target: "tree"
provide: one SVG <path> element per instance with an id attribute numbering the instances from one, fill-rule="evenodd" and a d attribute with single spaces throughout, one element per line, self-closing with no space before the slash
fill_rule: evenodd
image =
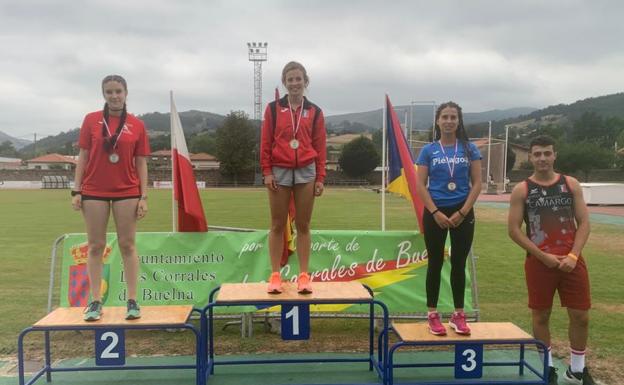
<path id="1" fill-rule="evenodd" d="M 202 153 L 215 154 L 216 150 L 216 135 L 204 131 L 196 134 L 191 135 L 189 142 L 189 151 L 193 153 Z"/>
<path id="2" fill-rule="evenodd" d="M 232 111 L 226 117 L 222 125 L 217 129 L 216 136 L 216 156 L 219 160 L 222 174 L 234 177 L 236 182 L 241 173 L 252 171 L 254 164 L 254 154 L 256 133 L 253 125 L 246 114 L 242 111 Z"/>
<path id="3" fill-rule="evenodd" d="M 7 141 L 2 142 L 0 145 L 0 156 L 16 158 L 18 157 L 18 153 L 17 151 L 11 142 L 7 140 Z"/>
<path id="4" fill-rule="evenodd" d="M 64 145 L 60 147 L 55 151 L 53 151 L 63 155 L 78 155 L 79 150 L 75 147 L 71 141 L 67 141 Z"/>
<path id="5" fill-rule="evenodd" d="M 612 150 L 601 147 L 597 143 L 586 141 L 564 145 L 557 150 L 557 157 L 556 164 L 557 168 L 566 173 L 581 171 L 584 175 L 584 182 L 588 181 L 590 172 L 595 169 L 608 168 L 612 166 L 614 159 L 614 155 Z"/>
<path id="6" fill-rule="evenodd" d="M 381 160 L 383 147 L 383 134 L 382 129 L 380 129 L 374 131 L 372 137 L 372 141 L 379 155 L 379 158 L 381 162 Z"/>
<path id="7" fill-rule="evenodd" d="M 619 168 L 623 170 L 624 170 L 624 129 L 622 129 L 618 137 L 616 142 L 618 150 L 617 149 L 616 159 L 616 163 Z"/>
<path id="8" fill-rule="evenodd" d="M 615 160 L 616 166 L 622 170 L 624 170 L 624 151 L 617 152 Z"/>
<path id="9" fill-rule="evenodd" d="M 507 148 L 507 159 L 506 172 L 508 173 L 512 170 L 516 160 L 516 156 L 515 152 L 510 148 L 512 147 L 508 145 Z"/>
<path id="10" fill-rule="evenodd" d="M 561 125 L 557 124 L 550 124 L 543 126 L 538 130 L 537 130 L 534 136 L 543 135 L 547 135 L 553 138 L 556 142 L 560 142 L 565 139 L 566 133 L 565 127 Z"/>
<path id="11" fill-rule="evenodd" d="M 154 152 L 161 150 L 169 150 L 171 147 L 171 135 L 169 134 L 162 134 L 164 135 L 153 136 L 149 137 L 150 147 L 151 151 Z"/>
<path id="12" fill-rule="evenodd" d="M 572 129 L 571 142 L 579 142 L 584 141 L 596 143 L 600 146 L 606 148 L 613 148 L 613 144 L 620 130 L 624 127 L 624 123 L 621 119 L 615 118 L 603 119 L 601 116 L 594 112 L 585 112 L 578 120 L 574 122 Z"/>
<path id="13" fill-rule="evenodd" d="M 617 137 L 616 141 L 618 149 L 624 148 L 624 128 L 623 128 Z"/>
<path id="14" fill-rule="evenodd" d="M 348 175 L 354 177 L 360 177 L 364 176 L 373 170 L 379 163 L 380 157 L 372 141 L 364 136 L 360 136 L 345 145 L 342 150 L 339 160 L 340 168 Z"/>

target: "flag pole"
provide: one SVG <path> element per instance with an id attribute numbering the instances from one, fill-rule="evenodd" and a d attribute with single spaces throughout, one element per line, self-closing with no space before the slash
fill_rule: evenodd
<path id="1" fill-rule="evenodd" d="M 503 179 L 503 183 L 504 189 L 506 189 L 507 171 L 507 166 L 508 158 L 507 160 L 508 148 L 508 142 L 509 126 L 505 124 L 505 151 L 504 158 Z"/>
<path id="2" fill-rule="evenodd" d="M 489 184 L 494 182 L 493 181 L 492 179 L 490 182 L 490 169 L 491 149 L 491 136 L 492 124 L 491 120 L 487 123 L 489 123 L 488 130 L 488 150 L 487 167 L 486 176 L 487 186 L 489 189 Z"/>
<path id="3" fill-rule="evenodd" d="M 385 190 L 386 174 L 387 160 L 386 158 L 387 154 L 386 150 L 387 144 L 386 128 L 387 122 L 387 95 L 385 95 L 383 107 L 382 112 L 383 119 L 382 124 L 382 174 L 381 189 L 380 189 L 382 197 L 381 198 L 381 230 L 385 232 Z"/>
<path id="4" fill-rule="evenodd" d="M 174 91 L 170 90 L 170 142 L 171 140 L 170 146 L 171 168 L 171 185 L 172 207 L 172 232 L 177 232 L 176 223 L 176 211 L 174 185 L 174 165 L 174 138 L 173 129 L 174 125 L 173 122 L 174 116 L 173 118 L 174 110 L 173 92 Z"/>

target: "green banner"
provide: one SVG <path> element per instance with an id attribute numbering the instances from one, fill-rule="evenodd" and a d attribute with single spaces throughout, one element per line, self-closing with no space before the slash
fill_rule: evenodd
<path id="1" fill-rule="evenodd" d="M 137 233 L 136 242 L 140 263 L 138 302 L 145 305 L 191 304 L 197 307 L 205 307 L 210 291 L 223 283 L 265 282 L 270 273 L 267 231 L 239 232 L 211 231 L 206 233 Z M 384 302 L 392 314 L 405 313 L 421 313 L 426 311 L 425 285 L 427 257 L 423 239 L 419 233 L 404 231 L 337 231 L 319 230 L 312 232 L 312 251 L 310 259 L 310 272 L 314 281 L 359 281 L 374 290 L 376 298 Z M 61 288 L 61 306 L 86 306 L 89 300 L 89 289 L 86 265 L 87 247 L 86 234 L 69 234 L 64 241 Z M 104 270 L 101 284 L 104 304 L 110 306 L 124 306 L 127 297 L 123 265 L 115 234 L 108 234 L 104 257 Z M 439 311 L 453 311 L 453 306 L 449 279 L 450 264 L 447 260 L 443 266 L 439 305 Z M 282 279 L 295 280 L 298 273 L 298 260 L 296 252 L 282 269 Z M 366 312 L 366 308 L 361 306 L 324 305 L 313 307 L 314 311 Z M 467 272 L 465 311 L 473 311 L 470 276 Z M 228 311 L 226 307 L 218 311 Z"/>

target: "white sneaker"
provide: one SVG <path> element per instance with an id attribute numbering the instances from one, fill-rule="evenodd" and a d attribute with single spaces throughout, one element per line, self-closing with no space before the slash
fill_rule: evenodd
<path id="1" fill-rule="evenodd" d="M 589 372 L 586 366 L 582 372 L 573 372 L 569 366 L 563 375 L 563 379 L 565 383 L 572 385 L 596 385 L 592 377 Z"/>

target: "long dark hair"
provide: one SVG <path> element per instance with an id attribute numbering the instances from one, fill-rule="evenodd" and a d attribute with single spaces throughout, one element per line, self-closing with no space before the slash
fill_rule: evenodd
<path id="1" fill-rule="evenodd" d="M 461 144 L 464 150 L 464 154 L 468 161 L 470 160 L 469 153 L 469 149 L 468 145 L 469 141 L 464 125 L 463 119 L 462 108 L 456 103 L 452 101 L 449 101 L 442 104 L 437 108 L 435 117 L 434 128 L 434 141 L 440 140 L 441 136 L 441 132 L 440 128 L 437 123 L 443 109 L 448 108 L 448 107 L 456 109 L 458 116 L 458 125 L 456 133 L 457 138 Z"/>
<path id="2" fill-rule="evenodd" d="M 124 103 L 122 111 L 120 118 L 119 124 L 115 131 L 110 133 L 111 134 L 110 138 L 107 128 L 106 124 L 107 126 L 110 111 L 107 103 L 105 103 L 103 110 L 104 120 L 102 123 L 102 134 L 104 138 L 104 147 L 107 152 L 111 152 L 125 124 L 127 115 L 126 103 Z M 102 81 L 101 85 L 103 90 L 106 83 L 113 81 L 120 83 L 123 87 L 127 94 L 127 82 L 122 76 L 118 75 L 107 75 Z"/>

